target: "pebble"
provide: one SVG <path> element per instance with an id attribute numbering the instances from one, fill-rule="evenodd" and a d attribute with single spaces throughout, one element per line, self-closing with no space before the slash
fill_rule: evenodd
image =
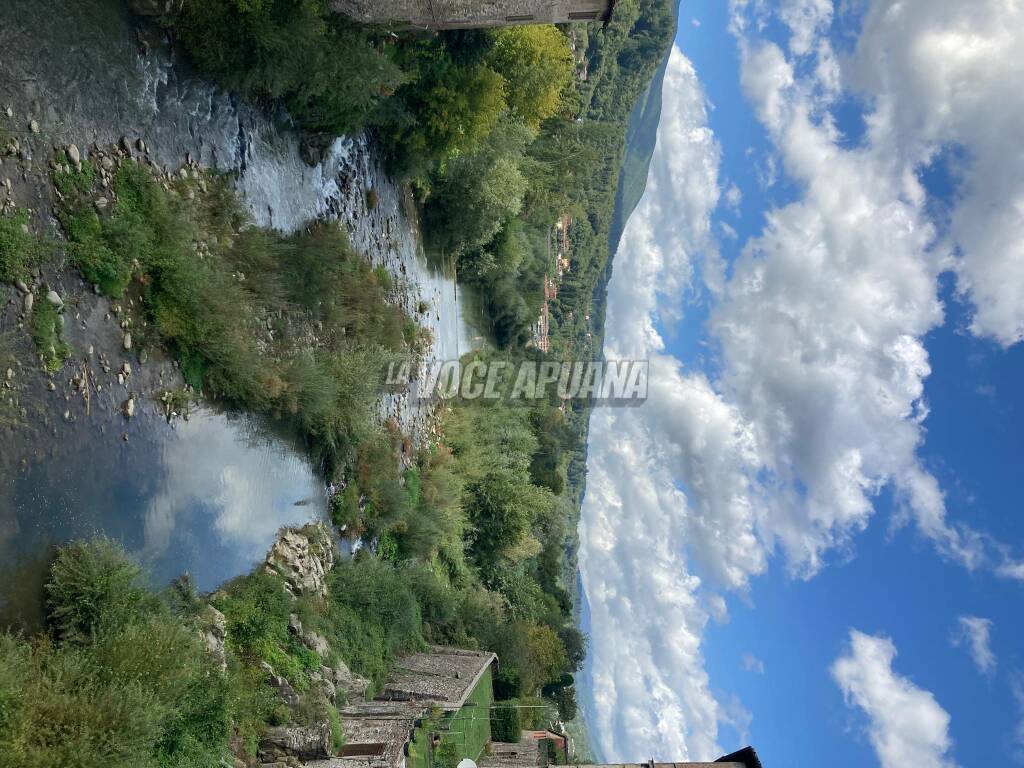
<path id="1" fill-rule="evenodd" d="M 8 118 L 11 118 L 15 115 L 11 106 L 7 106 L 5 110 L 5 113 Z"/>
<path id="2" fill-rule="evenodd" d="M 47 383 L 47 389 L 52 392 L 56 390 L 56 386 L 55 384 L 52 380 Z"/>
<path id="3" fill-rule="evenodd" d="M 6 371 L 6 377 L 8 381 L 12 380 L 14 376 L 14 372 L 12 368 L 8 368 Z"/>

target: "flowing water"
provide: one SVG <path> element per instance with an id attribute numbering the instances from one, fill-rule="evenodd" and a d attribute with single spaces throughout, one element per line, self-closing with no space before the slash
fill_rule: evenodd
<path id="1" fill-rule="evenodd" d="M 415 219 L 401 189 L 389 179 L 364 138 L 338 138 L 313 165 L 303 161 L 301 145 L 285 115 L 266 115 L 190 74 L 187 66 L 167 53 L 156 34 L 140 35 L 119 0 L 5 0 L 0 36 L 0 108 L 10 104 L 19 115 L 36 115 L 43 134 L 53 146 L 144 140 L 154 163 L 173 170 L 190 155 L 204 165 L 232 173 L 256 223 L 290 231 L 316 216 L 344 221 L 354 246 L 388 268 L 407 290 L 403 300 L 410 311 L 425 301 L 431 309 L 420 317 L 435 339 L 427 359 L 453 359 L 483 342 L 466 321 L 471 309 L 451 278 L 429 265 L 423 255 Z M 42 574 L 53 544 L 102 532 L 122 541 L 164 582 L 187 570 L 204 590 L 249 569 L 262 557 L 280 526 L 299 524 L 325 515 L 325 484 L 300 447 L 259 420 L 205 408 L 169 426 L 152 403 L 122 429 L 98 413 L 68 420 L 46 419 L 44 428 L 26 433 L 23 445 L 0 447 L 0 472 L 0 612 L 31 614 L 21 603 L 38 606 L 39 589 L 30 574 Z M 401 395 L 383 401 L 382 410 L 419 438 L 426 435 L 429 415 Z M 378 203 L 368 211 L 366 190 L 375 189 Z"/>

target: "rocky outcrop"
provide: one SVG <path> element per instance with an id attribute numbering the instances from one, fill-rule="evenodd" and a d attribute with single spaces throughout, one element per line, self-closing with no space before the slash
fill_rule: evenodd
<path id="1" fill-rule="evenodd" d="M 322 675 L 334 685 L 339 697 L 343 696 L 346 703 L 363 701 L 370 683 L 367 679 L 350 671 L 343 661 L 338 660 L 333 668 L 325 667 L 321 669 Z"/>
<path id="2" fill-rule="evenodd" d="M 286 588 L 294 597 L 305 596 L 327 597 L 326 575 L 334 565 L 334 548 L 326 526 L 320 522 L 301 529 L 283 529 L 267 557 L 265 566 L 268 572 L 279 574 L 285 581 Z"/>
<path id="3" fill-rule="evenodd" d="M 208 604 L 200 615 L 201 635 L 206 648 L 219 665 L 222 671 L 227 671 L 227 659 L 225 647 L 226 633 L 226 619 L 223 613 Z"/>
<path id="4" fill-rule="evenodd" d="M 300 703 L 300 698 L 298 694 L 287 680 L 283 677 L 277 674 L 271 665 L 264 661 L 259 663 L 261 670 L 267 675 L 270 685 L 275 688 L 279 696 L 288 706 L 295 707 Z"/>
<path id="5" fill-rule="evenodd" d="M 268 729 L 260 742 L 259 757 L 262 763 L 286 762 L 289 757 L 306 760 L 330 758 L 332 741 L 330 724 L 326 721 L 315 726 L 293 726 L 273 727 Z"/>

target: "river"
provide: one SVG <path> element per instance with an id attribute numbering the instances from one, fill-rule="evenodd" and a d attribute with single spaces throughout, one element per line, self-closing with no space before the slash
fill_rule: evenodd
<path id="1" fill-rule="evenodd" d="M 0 36 L 0 105 L 37 118 L 43 135 L 52 145 L 112 145 L 122 137 L 143 138 L 155 163 L 175 170 L 189 154 L 205 166 L 236 174 L 237 186 L 257 223 L 291 231 L 315 216 L 344 221 L 353 245 L 377 264 L 384 264 L 406 288 L 407 309 L 426 301 L 431 308 L 421 319 L 435 339 L 427 360 L 456 358 L 483 341 L 465 318 L 474 312 L 451 278 L 429 265 L 423 254 L 414 213 L 400 187 L 390 181 L 365 138 L 338 138 L 313 166 L 303 161 L 301 146 L 285 115 L 266 115 L 190 74 L 187 65 L 168 54 L 155 36 L 141 37 L 119 0 L 6 0 Z M 326 515 L 325 483 L 298 444 L 263 421 L 203 406 L 187 419 L 167 423 L 156 404 L 148 404 L 126 425 L 111 419 L 121 393 L 114 386 L 92 401 L 89 412 L 64 413 L 60 397 L 42 398 L 42 415 L 0 451 L 0 612 L 26 616 L 38 611 L 40 590 L 32 574 L 42 574 L 53 544 L 103 533 L 124 542 L 162 584 L 187 570 L 203 590 L 250 569 L 265 553 L 280 526 L 300 524 Z M 401 396 L 384 401 L 381 408 L 411 433 L 424 438 L 429 415 Z M 140 377 L 172 368 L 158 353 Z M 367 189 L 376 190 L 378 205 L 367 211 Z"/>

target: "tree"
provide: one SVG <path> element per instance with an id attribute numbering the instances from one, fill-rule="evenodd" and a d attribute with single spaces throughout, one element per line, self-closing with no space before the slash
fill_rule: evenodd
<path id="1" fill-rule="evenodd" d="M 562 101 L 563 94 L 571 86 L 574 66 L 572 54 L 565 36 L 553 26 L 547 25 L 509 26 L 496 33 L 493 47 L 488 57 L 490 65 L 504 76 L 506 84 L 505 92 L 508 105 L 514 115 L 536 130 L 545 119 L 556 114 Z"/>

